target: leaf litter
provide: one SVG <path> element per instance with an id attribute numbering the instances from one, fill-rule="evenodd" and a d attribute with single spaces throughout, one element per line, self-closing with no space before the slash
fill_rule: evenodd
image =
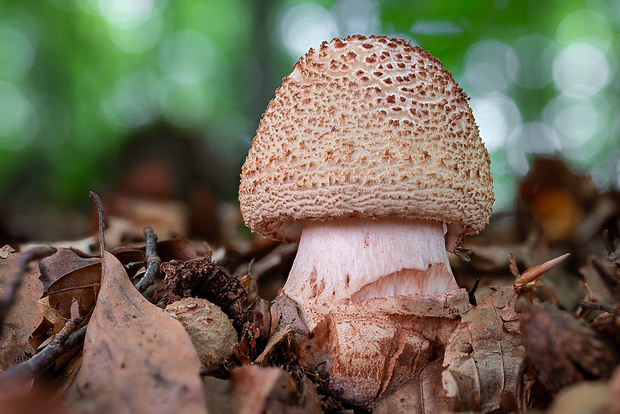
<path id="1" fill-rule="evenodd" d="M 35 287 L 38 271 L 26 277 L 13 308 L 21 316 L 11 325 L 4 325 L 20 338 L 21 347 L 3 349 L 0 383 L 8 368 L 35 354 L 42 354 L 59 337 L 72 347 L 51 364 L 37 370 L 21 392 L 0 391 L 2 402 L 18 402 L 12 407 L 25 408 L 24 394 L 30 406 L 56 408 L 64 412 L 122 412 L 129 407 L 136 412 L 181 412 L 191 406 L 195 412 L 249 413 L 268 412 L 364 412 L 345 404 L 329 393 L 321 374 L 302 371 L 298 365 L 299 342 L 308 334 L 282 296 L 272 304 L 285 278 L 296 248 L 227 230 L 228 238 L 210 246 L 181 239 L 159 240 L 156 250 L 163 263 L 145 297 L 133 287 L 147 268 L 144 243 L 137 231 L 121 232 L 127 239 L 112 235 L 114 247 L 101 258 L 64 248 L 39 262 L 41 284 Z M 620 392 L 620 371 L 617 367 L 620 345 L 619 296 L 620 258 L 620 196 L 613 192 L 597 196 L 589 180 L 573 175 L 553 161 L 538 160 L 520 185 L 518 209 L 514 215 L 495 216 L 485 233 L 467 240 L 467 262 L 456 256 L 449 257 L 459 285 L 470 288 L 480 279 L 479 289 L 469 293 L 478 304 L 462 315 L 460 326 L 449 345 L 375 409 L 375 413 L 495 412 L 553 411 L 564 398 L 587 395 L 605 400 L 601 406 L 611 412 L 620 412 L 613 404 Z M 239 338 L 234 354 L 221 359 L 215 372 L 202 365 L 185 329 L 161 307 L 186 297 L 203 297 L 221 308 L 234 324 Z M 78 345 L 80 329 L 62 339 L 63 326 L 76 319 L 87 334 L 83 352 Z M 538 272 L 547 260 L 568 252 L 572 255 L 542 276 Z M 7 247 L 0 250 L 0 280 L 5 287 L 7 270 L 1 263 L 17 254 Z M 596 380 L 596 388 L 578 387 Z M 28 311 L 37 321 L 25 322 Z M 521 274 L 516 267 L 529 269 Z"/>

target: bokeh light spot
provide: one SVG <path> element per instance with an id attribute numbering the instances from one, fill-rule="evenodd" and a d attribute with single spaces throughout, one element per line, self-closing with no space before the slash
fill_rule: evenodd
<path id="1" fill-rule="evenodd" d="M 110 120 L 120 127 L 135 127 L 147 124 L 153 121 L 160 114 L 159 105 L 158 80 L 154 76 L 146 72 L 135 72 L 126 75 L 117 81 L 113 89 L 112 94 L 103 104 L 104 112 Z"/>
<path id="2" fill-rule="evenodd" d="M 324 41 L 328 41 L 337 35 L 337 29 L 336 24 L 330 12 L 319 5 L 312 3 L 303 3 L 292 7 L 287 6 L 279 17 L 278 36 L 280 40 L 292 57 L 297 58 L 303 55 L 312 47 L 316 48 Z"/>
<path id="3" fill-rule="evenodd" d="M 612 31 L 607 18 L 601 14 L 591 10 L 581 10 L 565 16 L 558 26 L 556 33 L 556 39 L 561 47 L 568 46 L 579 41 L 588 41 L 597 47 L 605 51 L 609 48 Z"/>
<path id="4" fill-rule="evenodd" d="M 338 29 L 338 35 L 344 37 L 355 34 L 378 34 L 381 28 L 381 24 L 379 14 L 379 3 L 375 0 L 339 0 L 331 11 Z M 323 40 L 331 40 L 329 37 Z"/>
<path id="5" fill-rule="evenodd" d="M 0 78 L 14 81 L 22 79 L 28 72 L 32 66 L 35 56 L 35 51 L 34 47 L 28 38 L 21 32 L 7 26 L 0 25 Z"/>
<path id="6" fill-rule="evenodd" d="M 27 145 L 32 139 L 36 133 L 37 123 L 36 114 L 32 104 L 22 92 L 16 87 L 7 83 L 0 82 L 0 117 L 0 148 L 12 150 L 17 150 Z"/>
<path id="7" fill-rule="evenodd" d="M 99 11 L 102 17 L 110 24 L 119 28 L 129 29 L 137 27 L 149 19 L 154 4 L 154 0 L 98 0 Z"/>
<path id="8" fill-rule="evenodd" d="M 137 26 L 129 28 L 120 28 L 112 26 L 108 28 L 108 33 L 110 38 L 117 48 L 125 52 L 132 53 L 142 53 L 146 52 L 157 44 L 160 40 L 163 27 L 161 16 L 157 13 L 153 13 L 150 19 Z"/>
<path id="9" fill-rule="evenodd" d="M 490 152 L 498 149 L 505 148 L 506 140 L 513 130 L 515 130 L 521 123 L 521 114 L 515 102 L 507 96 L 498 93 L 481 96 L 475 96 L 470 100 L 470 104 L 480 131 L 481 138 Z"/>
<path id="10" fill-rule="evenodd" d="M 529 34 L 520 37 L 512 44 L 513 48 L 520 58 L 521 65 L 519 75 L 517 79 L 518 86 L 528 89 L 538 89 L 548 86 L 552 81 L 552 73 L 551 69 L 553 60 L 555 58 L 557 46 L 547 37 L 537 34 Z M 536 56 L 535 60 L 531 56 Z"/>
<path id="11" fill-rule="evenodd" d="M 469 86 L 468 90 L 481 93 L 488 92 L 503 92 L 510 88 L 515 82 L 519 74 L 520 64 L 517 54 L 512 48 L 498 41 L 484 41 L 473 45 L 468 52 L 466 60 L 465 78 Z"/>
<path id="12" fill-rule="evenodd" d="M 215 49 L 211 41 L 202 33 L 195 31 L 188 30 L 178 32 L 169 37 L 164 43 L 161 49 L 159 57 L 159 62 L 162 69 L 171 79 L 180 84 L 187 85 L 193 85 L 201 82 L 213 73 L 214 67 Z"/>
<path id="13" fill-rule="evenodd" d="M 564 147 L 581 147 L 587 142 L 592 139 L 606 127 L 606 120 L 596 106 L 589 101 L 582 102 L 568 103 L 557 109 L 554 126 L 561 134 Z"/>
<path id="14" fill-rule="evenodd" d="M 562 49 L 554 61 L 553 66 L 553 79 L 556 86 L 565 96 L 576 98 L 587 98 L 595 94 L 605 87 L 609 81 L 611 74 L 609 63 L 603 52 L 595 46 L 589 43 L 579 42 L 566 47 Z"/>

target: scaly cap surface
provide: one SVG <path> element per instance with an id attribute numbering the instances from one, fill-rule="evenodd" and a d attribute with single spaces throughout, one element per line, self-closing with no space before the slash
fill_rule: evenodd
<path id="1" fill-rule="evenodd" d="M 379 36 L 354 36 L 323 43 L 318 50 L 312 49 L 296 63 L 294 71 L 286 77 L 264 114 L 242 170 L 239 197 L 244 220 L 251 229 L 265 236 L 290 241 L 298 241 L 304 220 L 327 220 L 339 217 L 397 217 L 434 220 L 460 226 L 465 234 L 477 233 L 487 224 L 494 199 L 487 151 L 482 143 L 466 96 L 439 60 L 420 48 L 410 46 L 406 41 Z"/>

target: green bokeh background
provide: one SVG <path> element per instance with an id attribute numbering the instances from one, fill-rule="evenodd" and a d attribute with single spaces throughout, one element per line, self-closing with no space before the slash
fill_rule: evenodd
<path id="1" fill-rule="evenodd" d="M 429 1 L 367 0 L 275 1 L 263 0 L 42 0 L 34 3 L 12 0 L 0 2 L 0 198 L 6 206 L 14 201 L 84 203 L 88 190 L 109 187 L 123 147 L 138 134 L 159 129 L 198 136 L 225 167 L 218 171 L 216 190 L 223 198 L 234 198 L 238 173 L 264 108 L 296 60 L 310 47 L 318 47 L 320 41 L 356 33 L 403 37 L 430 51 L 444 63 L 472 99 L 473 111 L 490 151 L 497 196 L 496 210 L 511 208 L 517 179 L 528 171 L 529 161 L 535 155 L 565 158 L 576 171 L 591 174 L 599 189 L 618 188 L 620 171 L 618 59 L 620 55 L 620 1 L 548 0 Z"/>

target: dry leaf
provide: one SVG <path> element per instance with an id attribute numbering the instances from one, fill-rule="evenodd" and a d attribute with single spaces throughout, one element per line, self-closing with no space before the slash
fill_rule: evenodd
<path id="1" fill-rule="evenodd" d="M 245 365 L 235 368 L 231 373 L 232 385 L 236 414 L 291 413 L 303 414 L 322 413 L 319 398 L 313 385 L 302 375 L 298 375 L 298 379 L 301 385 L 301 391 L 298 387 L 296 382 L 290 374 L 282 369 L 273 367 L 265 368 L 255 365 Z"/>
<path id="2" fill-rule="evenodd" d="M 43 292 L 43 286 L 39 279 L 39 272 L 36 265 L 31 265 L 30 269 L 25 275 L 13 306 L 10 311 L 6 320 L 3 333 L 0 337 L 0 372 L 33 355 L 34 351 L 29 342 L 29 337 L 40 323 L 43 318 L 37 307 L 37 303 Z M 3 248 L 3 251 L 8 252 L 5 258 L 0 258 L 0 296 L 4 295 L 3 289 L 17 261 L 17 255 Z"/>
<path id="3" fill-rule="evenodd" d="M 410 380 L 401 386 L 396 392 L 385 399 L 373 412 L 373 414 L 427 414 L 449 412 L 454 409 L 454 398 L 448 397 L 445 391 L 442 387 L 442 375 L 443 369 L 441 361 L 437 360 L 427 365 Z"/>
<path id="4" fill-rule="evenodd" d="M 96 257 L 81 257 L 72 250 L 64 248 L 58 248 L 54 254 L 39 261 L 39 268 L 41 273 L 41 277 L 46 289 L 53 283 L 62 277 L 70 273 L 91 265 L 100 263 L 100 258 Z"/>
<path id="5" fill-rule="evenodd" d="M 79 317 L 85 317 L 96 304 L 97 294 L 101 280 L 101 263 L 95 263 L 66 274 L 57 280 L 49 287 L 45 293 L 49 300 L 49 304 L 67 319 L 71 317 L 71 307 L 75 299 L 78 304 Z"/>
<path id="6" fill-rule="evenodd" d="M 85 340 L 82 365 L 69 396 L 68 403 L 79 412 L 102 413 L 206 413 L 206 405 L 199 376 L 200 362 L 190 339 L 180 323 L 146 300 L 131 284 L 122 265 L 112 254 L 105 251 L 102 264 L 102 285 L 97 304 L 91 317 Z"/>
<path id="7" fill-rule="evenodd" d="M 620 299 L 620 284 L 616 275 L 616 266 L 612 263 L 595 255 L 591 255 L 586 265 L 579 268 L 579 272 L 583 277 L 585 282 L 594 295 L 594 298 L 589 299 L 604 304 L 613 305 L 615 301 Z"/>
<path id="8" fill-rule="evenodd" d="M 226 380 L 217 378 L 210 376 L 202 376 L 203 386 L 203 391 L 207 404 L 208 409 L 210 413 L 223 414 L 231 414 L 233 411 L 233 404 L 231 404 L 232 399 L 231 392 L 231 379 Z"/>
<path id="9" fill-rule="evenodd" d="M 491 412 L 498 409 L 509 411 L 516 409 L 516 401 L 518 373 L 524 358 L 524 348 L 520 341 L 518 316 L 515 312 L 514 307 L 517 296 L 510 285 L 496 290 L 492 295 L 486 298 L 475 308 L 464 314 L 460 331 L 446 349 L 444 360 L 443 386 L 449 396 L 454 396 L 462 405 L 464 409 L 483 412 Z"/>
<path id="10" fill-rule="evenodd" d="M 609 385 L 602 381 L 593 381 L 589 382 L 583 382 L 567 387 L 560 392 L 554 400 L 550 408 L 547 412 L 549 414 L 580 414 L 584 413 L 591 414 L 606 414 L 617 413 L 617 411 L 608 411 L 611 400 Z"/>
<path id="11" fill-rule="evenodd" d="M 617 356 L 615 351 L 608 341 L 583 321 L 549 303 L 536 304 L 527 303 L 522 307 L 520 316 L 521 324 L 522 340 L 527 352 L 527 357 L 542 383 L 553 393 L 568 385 L 588 379 L 609 377 L 617 361 Z"/>

